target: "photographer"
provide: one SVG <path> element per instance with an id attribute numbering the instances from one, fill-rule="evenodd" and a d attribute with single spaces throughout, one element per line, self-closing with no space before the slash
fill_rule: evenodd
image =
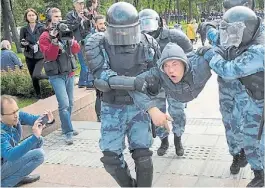
<path id="1" fill-rule="evenodd" d="M 62 19 L 61 15 L 61 11 L 57 8 L 50 8 L 47 13 L 47 29 L 40 37 L 40 48 L 44 55 L 45 60 L 44 67 L 46 73 L 49 77 L 49 80 L 55 92 L 56 97 L 59 105 L 59 113 L 61 124 L 62 131 L 65 136 L 66 140 L 65 139 L 67 145 L 73 144 L 73 135 L 77 135 L 79 133 L 75 131 L 74 132 L 71 120 L 71 115 L 73 104 L 74 77 L 75 74 L 74 71 L 76 68 L 75 59 L 73 55 L 80 51 L 80 46 L 71 34 L 72 34 L 66 24 L 60 22 Z"/>
<path id="2" fill-rule="evenodd" d="M 3 95 L 1 98 L 1 187 L 12 187 L 34 182 L 40 179 L 40 175 L 29 175 L 31 172 L 44 162 L 44 152 L 42 148 L 43 140 L 41 136 L 43 128 L 45 127 L 46 122 L 51 123 L 55 122 L 52 114 L 50 111 L 46 111 L 45 114 L 46 121 L 41 116 L 37 116 L 33 115 L 20 111 L 16 102 L 11 96 Z M 21 142 L 20 141 L 22 134 L 22 125 L 26 125 L 24 124 L 32 126 L 32 135 L 26 139 Z"/>
<path id="3" fill-rule="evenodd" d="M 83 47 L 83 41 L 87 35 L 91 32 L 92 24 L 92 20 L 93 14 L 86 9 L 85 8 L 85 1 L 83 0 L 73 0 L 73 3 L 74 9 L 67 13 L 66 18 L 67 21 L 71 23 L 71 25 L 70 29 L 73 30 L 75 38 Z M 81 70 L 78 84 L 79 88 L 87 87 L 88 88 L 92 88 L 93 86 L 93 77 L 90 72 L 85 62 L 84 54 L 81 51 L 77 54 L 79 62 L 81 66 Z"/>

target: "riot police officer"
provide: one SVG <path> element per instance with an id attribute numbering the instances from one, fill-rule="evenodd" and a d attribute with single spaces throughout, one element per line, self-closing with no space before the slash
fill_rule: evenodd
<path id="1" fill-rule="evenodd" d="M 189 53 L 193 51 L 193 47 L 190 41 L 186 35 L 180 30 L 176 29 L 168 29 L 163 27 L 162 19 L 159 16 L 157 12 L 151 9 L 145 9 L 141 11 L 140 10 L 139 14 L 141 30 L 143 33 L 147 33 L 153 36 L 157 41 L 162 51 L 169 42 L 175 43 L 179 45 L 183 49 L 185 53 Z M 169 114 L 172 116 L 174 121 L 172 123 L 173 127 L 174 139 L 175 151 L 178 156 L 183 156 L 184 150 L 181 141 L 181 137 L 184 133 L 186 121 L 186 116 L 184 111 L 186 104 L 179 101 L 169 96 L 167 96 Z M 164 129 L 160 127 L 156 127 L 156 132 L 161 140 L 161 144 L 157 151 L 158 156 L 163 156 L 166 152 L 169 146 L 168 137 L 169 133 Z M 166 111 L 163 108 L 162 111 Z M 159 102 L 162 103 L 162 101 Z"/>
<path id="2" fill-rule="evenodd" d="M 101 130 L 100 147 L 103 153 L 101 160 L 106 170 L 116 181 L 122 187 L 132 187 L 137 185 L 139 187 L 151 187 L 153 175 L 152 153 L 149 149 L 152 143 L 152 139 L 150 129 L 150 118 L 146 112 L 149 109 L 155 106 L 152 102 L 148 103 L 140 103 L 143 106 L 135 105 L 133 97 L 139 95 L 138 99 L 147 97 L 146 95 L 136 92 L 131 92 L 120 90 L 128 85 L 131 81 L 130 77 L 136 76 L 154 65 L 160 53 L 159 46 L 151 36 L 147 35 L 141 34 L 138 12 L 134 6 L 125 2 L 119 2 L 112 5 L 108 10 L 106 18 L 106 24 L 107 28 L 105 33 L 94 33 L 87 41 L 85 49 L 89 67 L 92 71 L 95 81 L 95 87 L 103 92 L 101 114 Z M 135 162 L 136 180 L 132 178 L 126 162 L 124 159 L 123 152 L 125 148 L 125 136 L 128 136 L 129 149 Z"/>
<path id="3" fill-rule="evenodd" d="M 243 112 L 242 110 L 243 108 L 239 102 L 242 99 L 235 99 L 242 97 L 241 93 L 245 91 L 245 89 L 241 82 L 237 79 L 226 79 L 220 76 L 218 77 L 219 93 L 219 97 L 220 111 L 222 115 L 222 120 L 225 127 L 226 138 L 230 153 L 233 157 L 233 161 L 230 167 L 230 172 L 233 174 L 238 174 L 240 170 L 240 167 L 245 167 L 247 164 L 246 156 L 243 147 L 242 126 Z M 214 24 L 210 23 L 204 25 L 207 27 L 207 37 L 211 42 L 213 46 L 220 46 L 220 31 L 215 28 Z M 228 9 L 234 6 L 244 5 L 249 7 L 254 8 L 254 4 L 253 0 L 225 0 L 223 4 L 224 8 Z M 257 31 L 257 35 L 261 35 L 261 30 Z M 220 53 L 220 48 L 218 50 Z M 228 53 L 228 51 L 225 52 Z"/>
<path id="4" fill-rule="evenodd" d="M 246 187 L 264 187 L 264 149 L 262 143 L 257 139 L 264 106 L 264 54 L 265 48 L 264 43 L 265 41 L 264 34 L 261 35 L 261 19 L 258 18 L 252 10 L 244 6 L 237 6 L 228 10 L 223 16 L 223 20 L 220 24 L 220 44 L 216 51 L 217 55 L 212 58 L 209 65 L 223 80 L 231 80 L 238 84 L 241 88 L 234 97 L 234 107 L 237 112 L 237 118 L 242 117 L 243 121 L 242 125 L 231 125 L 233 133 L 242 127 L 242 134 L 243 142 L 238 144 L 242 144 L 245 152 L 247 161 L 250 165 L 255 177 Z M 235 155 L 233 163 L 237 164 L 237 159 L 238 155 Z"/>

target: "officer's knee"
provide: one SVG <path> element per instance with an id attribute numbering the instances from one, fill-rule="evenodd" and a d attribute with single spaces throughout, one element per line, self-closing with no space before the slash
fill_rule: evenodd
<path id="1" fill-rule="evenodd" d="M 100 159 L 101 161 L 104 165 L 104 167 L 108 173 L 113 174 L 115 174 L 116 169 L 121 167 L 123 163 L 120 158 L 121 158 L 121 155 L 119 155 L 116 153 L 109 151 L 104 151 L 103 154 L 104 156 Z"/>
<path id="2" fill-rule="evenodd" d="M 151 155 L 152 157 L 153 152 L 146 148 L 147 149 L 136 149 L 132 151 L 132 158 L 134 159 L 135 163 L 135 164 L 137 167 L 138 168 L 152 168 L 153 164 L 152 165 L 152 160 Z"/>

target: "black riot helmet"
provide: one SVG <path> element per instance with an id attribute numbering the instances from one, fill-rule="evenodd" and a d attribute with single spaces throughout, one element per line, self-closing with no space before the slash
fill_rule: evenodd
<path id="1" fill-rule="evenodd" d="M 219 31 L 220 29 L 220 41 L 222 46 L 231 47 L 229 46 L 234 46 L 236 47 L 248 45 L 252 40 L 258 29 L 260 24 L 260 22 L 254 11 L 244 6 L 236 6 L 226 11 L 220 24 Z"/>
<path id="2" fill-rule="evenodd" d="M 224 9 L 228 10 L 229 9 L 236 6 L 245 6 L 253 10 L 254 10 L 255 6 L 255 1 L 253 0 L 224 0 L 223 5 Z"/>
<path id="3" fill-rule="evenodd" d="M 119 2 L 112 5 L 111 5 L 107 12 L 106 21 L 106 40 L 107 38 L 109 44 L 112 45 L 131 45 L 140 43 L 140 38 L 141 36 L 139 18 L 138 13 L 136 9 L 132 4 L 125 2 Z"/>
<path id="4" fill-rule="evenodd" d="M 139 14 L 140 24 L 141 32 L 150 34 L 152 36 L 155 38 L 157 38 L 158 37 L 163 26 L 162 18 L 159 16 L 157 12 L 151 9 L 145 9 L 139 12 Z"/>

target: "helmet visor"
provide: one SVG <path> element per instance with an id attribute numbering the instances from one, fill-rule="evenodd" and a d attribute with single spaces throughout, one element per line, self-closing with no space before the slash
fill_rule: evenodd
<path id="1" fill-rule="evenodd" d="M 220 24 L 220 40 L 221 46 L 225 47 L 226 48 L 234 46 L 238 48 L 241 43 L 243 38 L 244 30 L 246 27 L 244 23 L 242 22 L 226 23 L 228 22 L 222 21 Z"/>
<path id="2" fill-rule="evenodd" d="M 141 32 L 146 33 L 152 32 L 157 30 L 159 27 L 158 20 L 151 18 L 142 18 L 144 19 L 140 19 L 140 26 Z"/>
<path id="3" fill-rule="evenodd" d="M 110 45 L 128 45 L 139 44 L 140 42 L 141 33 L 140 30 L 140 26 L 138 23 L 137 25 L 129 27 L 117 27 L 107 26 L 107 28 L 105 34 L 107 40 Z"/>

